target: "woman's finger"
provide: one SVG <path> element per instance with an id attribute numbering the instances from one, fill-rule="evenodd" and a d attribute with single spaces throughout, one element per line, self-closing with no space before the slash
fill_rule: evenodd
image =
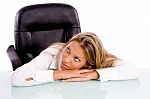
<path id="1" fill-rule="evenodd" d="M 61 81 L 65 82 L 69 82 L 82 81 L 86 81 L 90 79 L 86 78 L 83 78 L 77 77 L 75 78 L 71 78 L 63 80 Z"/>
<path id="2" fill-rule="evenodd" d="M 83 69 L 81 70 L 79 70 L 78 73 L 83 73 L 92 72 L 94 70 Z"/>

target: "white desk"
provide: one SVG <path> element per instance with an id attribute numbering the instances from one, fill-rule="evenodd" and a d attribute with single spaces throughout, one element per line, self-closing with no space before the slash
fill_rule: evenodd
<path id="1" fill-rule="evenodd" d="M 139 79 L 130 80 L 122 81 L 110 81 L 102 83 L 98 82 L 100 81 L 96 81 L 78 82 L 69 82 L 67 83 L 59 81 L 55 81 L 54 83 L 48 83 L 46 84 L 29 87 L 12 87 L 10 82 L 10 78 L 11 72 L 0 72 L 0 99 L 150 99 L 150 69 L 141 69 L 141 75 Z"/>

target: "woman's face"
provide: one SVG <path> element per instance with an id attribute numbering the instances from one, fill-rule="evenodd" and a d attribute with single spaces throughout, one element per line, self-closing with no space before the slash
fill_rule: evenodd
<path id="1" fill-rule="evenodd" d="M 83 67 L 85 64 L 86 66 L 86 58 L 84 50 L 80 45 L 80 43 L 76 41 L 73 41 L 69 43 L 63 50 L 61 54 L 62 54 L 62 56 L 61 61 L 62 59 L 60 67 L 62 70 L 75 69 L 79 69 Z"/>

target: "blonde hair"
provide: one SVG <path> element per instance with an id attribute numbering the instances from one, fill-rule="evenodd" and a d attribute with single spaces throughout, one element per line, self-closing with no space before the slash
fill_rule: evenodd
<path id="1" fill-rule="evenodd" d="M 101 68 L 112 67 L 112 63 L 113 64 L 116 59 L 117 61 L 117 57 L 107 52 L 105 48 L 104 48 L 102 43 L 98 37 L 96 36 L 97 35 L 91 32 L 83 32 L 85 33 L 80 33 L 73 36 L 69 41 L 69 42 L 66 43 L 66 45 L 73 41 L 78 41 L 83 49 L 85 50 L 86 58 L 87 61 L 86 66 L 82 67 L 85 68 L 94 69 Z"/>
<path id="2" fill-rule="evenodd" d="M 55 47 L 61 49 L 62 49 L 66 46 L 71 42 L 74 41 L 78 41 L 83 49 L 84 49 L 86 56 L 86 61 L 87 59 L 86 65 L 82 68 L 92 69 L 103 68 L 112 67 L 114 62 L 114 61 L 118 59 L 117 57 L 107 52 L 99 38 L 94 33 L 90 32 L 82 32 L 84 33 L 79 33 L 74 35 L 67 43 L 56 43 L 50 46 Z"/>

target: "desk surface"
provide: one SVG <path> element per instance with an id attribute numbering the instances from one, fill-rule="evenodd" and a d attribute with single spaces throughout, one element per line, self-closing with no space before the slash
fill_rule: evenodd
<path id="1" fill-rule="evenodd" d="M 150 76 L 149 78 L 150 73 L 150 69 L 141 69 L 141 74 L 139 79 L 130 80 L 122 81 L 110 81 L 102 83 L 93 80 L 84 82 L 67 82 L 56 81 L 53 83 L 49 83 L 35 86 L 29 87 L 12 87 L 10 81 L 10 76 L 12 72 L 0 72 L 0 99 L 135 99 L 133 98 L 140 99 L 150 99 Z"/>

